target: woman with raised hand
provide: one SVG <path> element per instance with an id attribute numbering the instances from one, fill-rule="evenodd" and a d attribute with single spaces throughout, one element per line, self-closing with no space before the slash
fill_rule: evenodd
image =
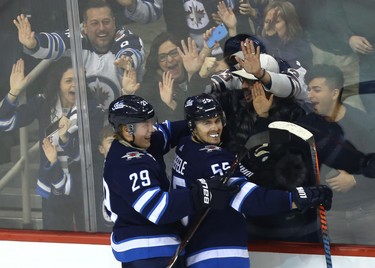
<path id="1" fill-rule="evenodd" d="M 71 59 L 63 58 L 53 64 L 50 69 L 43 93 L 32 97 L 24 104 L 19 105 L 18 100 L 23 89 L 29 79 L 24 73 L 24 62 L 21 58 L 14 64 L 10 78 L 10 90 L 3 100 L 0 107 L 0 131 L 10 131 L 30 125 L 36 119 L 39 124 L 39 130 L 40 162 L 36 192 L 42 197 L 43 229 L 58 230 L 68 230 L 83 231 L 85 226 L 84 215 L 80 158 L 78 142 L 78 134 L 76 98 L 76 87 Z M 95 129 L 100 129 L 103 125 L 104 112 L 89 95 L 88 104 L 92 133 L 96 133 Z M 96 142 L 95 135 L 91 135 L 92 143 Z"/>

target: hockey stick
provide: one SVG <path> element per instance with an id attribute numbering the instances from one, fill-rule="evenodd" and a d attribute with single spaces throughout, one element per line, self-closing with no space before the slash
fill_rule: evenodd
<path id="1" fill-rule="evenodd" d="M 304 128 L 295 124 L 288 122 L 280 121 L 276 121 L 268 125 L 269 129 L 274 129 L 283 130 L 296 136 L 308 143 L 313 164 L 313 169 L 317 184 L 320 184 L 320 175 L 318 159 L 314 137 L 312 133 Z M 332 262 L 330 246 L 330 239 L 328 233 L 328 229 L 326 217 L 326 213 L 323 205 L 319 205 L 319 212 L 321 228 L 323 244 L 324 248 L 326 264 L 326 268 L 332 268 Z"/>
<path id="2" fill-rule="evenodd" d="M 225 173 L 222 178 L 223 185 L 227 182 L 236 170 L 240 163 L 247 154 L 248 150 L 262 142 L 268 142 L 269 139 L 268 132 L 262 132 L 252 136 L 248 139 L 244 146 L 244 149 L 240 152 L 236 158 L 232 163 L 230 167 Z M 182 240 L 175 253 L 171 258 L 168 263 L 167 268 L 172 268 L 179 256 L 185 248 L 192 238 L 199 227 L 204 220 L 211 208 L 206 208 L 202 213 L 197 219 L 188 231 L 185 236 Z"/>

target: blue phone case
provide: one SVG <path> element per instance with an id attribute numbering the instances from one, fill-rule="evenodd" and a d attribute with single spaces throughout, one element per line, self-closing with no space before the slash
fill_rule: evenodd
<path id="1" fill-rule="evenodd" d="M 207 40 L 207 44 L 209 48 L 212 48 L 215 44 L 216 40 L 217 42 L 223 39 L 228 35 L 228 31 L 223 23 L 219 25 L 213 30 L 211 35 L 209 39 Z"/>

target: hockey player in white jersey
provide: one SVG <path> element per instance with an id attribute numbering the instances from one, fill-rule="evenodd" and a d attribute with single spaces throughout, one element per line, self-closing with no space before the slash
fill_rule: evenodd
<path id="1" fill-rule="evenodd" d="M 230 177 L 227 184 L 232 186 L 236 185 L 241 189 L 231 200 L 226 208 L 220 210 L 210 211 L 186 247 L 187 256 L 187 268 L 222 268 L 227 267 L 246 268 L 250 267 L 245 219 L 243 214 L 255 216 L 275 214 L 295 208 L 302 210 L 312 207 L 317 207 L 322 202 L 329 210 L 332 197 L 332 191 L 327 186 L 307 187 L 300 187 L 300 193 L 296 189 L 291 192 L 286 191 L 266 189 L 246 180 L 245 176 L 239 170 Z M 222 129 L 225 125 L 225 116 L 219 103 L 211 96 L 207 94 L 189 97 L 185 103 L 185 115 L 191 131 L 191 136 L 184 137 L 176 148 L 176 156 L 172 173 L 173 186 L 177 189 L 184 189 L 200 178 L 216 178 L 222 176 L 235 160 L 235 156 L 220 146 Z M 183 221 L 190 227 L 200 214 L 196 214 Z"/>
<path id="2" fill-rule="evenodd" d="M 124 95 L 112 102 L 109 108 L 109 122 L 115 129 L 115 138 L 106 157 L 103 181 L 105 199 L 104 203 L 108 213 L 114 223 L 111 239 L 112 250 L 116 259 L 122 263 L 123 267 L 130 268 L 150 267 L 157 268 L 165 268 L 180 243 L 178 220 L 203 208 L 222 208 L 223 203 L 228 202 L 233 194 L 218 180 L 208 182 L 204 179 L 198 181 L 190 188 L 168 191 L 170 187 L 163 163 L 163 156 L 170 148 L 175 146 L 180 138 L 189 133 L 186 121 L 169 122 L 153 125 L 154 111 L 152 105 L 142 98 L 134 95 Z M 180 264 L 174 267 L 184 267 L 183 257 Z"/>

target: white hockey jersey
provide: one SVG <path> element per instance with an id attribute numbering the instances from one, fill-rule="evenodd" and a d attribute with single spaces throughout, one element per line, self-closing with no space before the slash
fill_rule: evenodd
<path id="1" fill-rule="evenodd" d="M 107 109 L 111 101 L 112 101 L 121 95 L 121 84 L 123 73 L 123 69 L 119 68 L 114 65 L 114 61 L 124 55 L 131 57 L 137 74 L 138 81 L 141 81 L 144 71 L 145 56 L 143 42 L 139 37 L 128 30 L 124 29 L 119 29 L 116 33 L 112 44 L 107 53 L 103 54 L 96 53 L 90 42 L 86 37 L 82 37 L 83 63 L 85 68 L 86 78 L 86 82 L 100 104 L 103 108 Z M 57 60 L 63 56 L 70 56 L 70 47 L 69 32 L 68 30 L 63 33 L 49 33 L 43 32 L 35 34 L 35 38 L 37 39 L 38 45 L 35 49 L 31 50 L 25 48 L 26 53 L 36 58 L 43 59 L 50 59 Z"/>

